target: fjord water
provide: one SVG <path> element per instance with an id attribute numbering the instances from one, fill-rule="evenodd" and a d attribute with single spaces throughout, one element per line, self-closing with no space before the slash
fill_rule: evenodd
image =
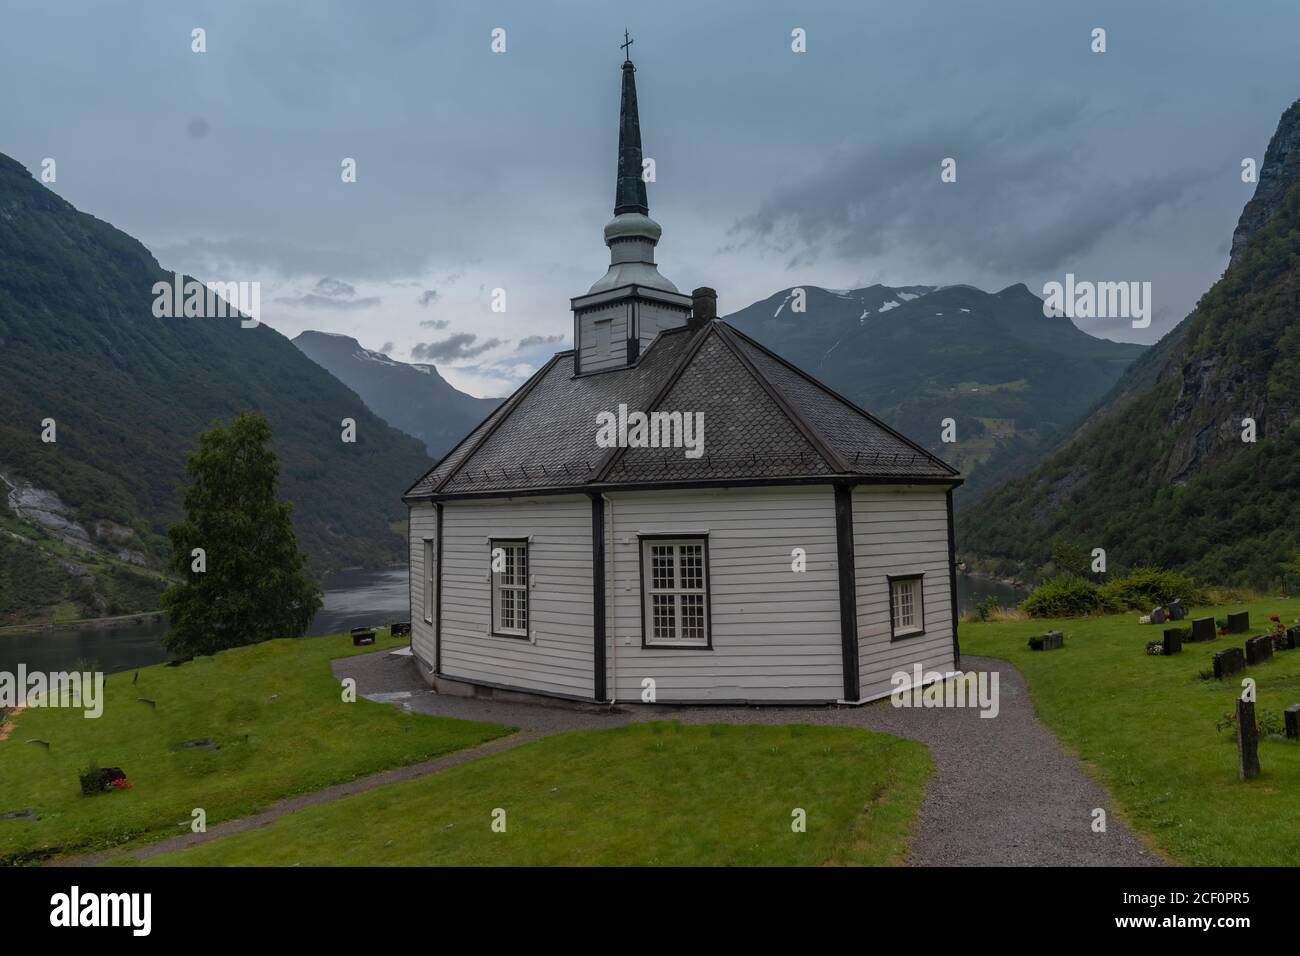
<path id="1" fill-rule="evenodd" d="M 167 628 L 163 621 L 148 621 L 110 628 L 80 628 L 0 634 L 0 671 L 14 672 L 21 661 L 29 671 L 56 671 L 90 669 L 111 673 L 156 664 L 168 659 L 161 640 Z M 328 634 L 357 627 L 381 625 L 391 620 L 408 621 L 408 571 L 404 569 L 341 572 L 328 576 L 323 585 L 323 605 L 308 630 L 311 635 Z"/>

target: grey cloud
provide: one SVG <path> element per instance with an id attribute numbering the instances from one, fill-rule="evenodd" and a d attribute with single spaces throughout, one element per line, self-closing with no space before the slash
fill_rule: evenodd
<path id="1" fill-rule="evenodd" d="M 945 263 L 957 262 L 1014 275 L 1055 270 L 1093 249 L 1103 238 L 1182 200 L 1191 188 L 1213 175 L 1207 168 L 1188 168 L 1124 182 L 1094 168 L 1089 142 L 1097 138 L 1096 125 L 1077 101 L 1059 101 L 1020 116 L 976 117 L 962 127 L 882 138 L 874 136 L 833 156 L 821 169 L 770 196 L 754 213 L 737 221 L 730 231 L 740 247 L 757 242 L 788 255 L 790 267 L 809 266 L 828 254 L 851 260 L 901 249 Z M 957 160 L 957 182 L 940 182 L 940 162 L 949 156 Z"/>
<path id="2" fill-rule="evenodd" d="M 184 241 L 161 245 L 156 248 L 157 258 L 164 266 L 183 269 L 190 274 L 207 279 L 233 280 L 242 275 L 255 274 L 268 269 L 288 278 L 325 275 L 345 275 L 354 279 L 373 280 L 405 279 L 427 268 L 429 256 L 411 249 L 396 250 L 367 244 L 346 245 L 338 248 L 324 248 L 275 239 L 255 238 L 212 239 L 193 238 Z"/>
<path id="3" fill-rule="evenodd" d="M 422 306 L 427 306 L 436 301 L 439 295 L 436 290 L 429 289 L 424 291 L 417 302 Z"/>
<path id="4" fill-rule="evenodd" d="M 432 319 L 428 320 L 422 320 L 419 324 L 422 328 L 443 329 L 449 325 L 449 320 L 441 319 Z"/>
<path id="5" fill-rule="evenodd" d="M 418 360 L 441 361 L 453 361 L 473 358 L 502 344 L 501 340 L 493 338 L 478 344 L 476 335 L 472 333 L 456 333 L 445 339 L 428 343 L 418 343 L 411 350 L 412 357 Z"/>
<path id="6" fill-rule="evenodd" d="M 521 351 L 527 348 L 543 345 L 558 343 L 565 340 L 567 336 L 563 334 L 558 334 L 547 336 L 535 335 L 523 337 L 518 343 L 515 351 Z"/>

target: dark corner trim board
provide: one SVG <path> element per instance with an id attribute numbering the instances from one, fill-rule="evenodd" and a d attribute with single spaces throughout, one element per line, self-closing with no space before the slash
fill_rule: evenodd
<path id="1" fill-rule="evenodd" d="M 601 495 L 594 493 L 591 497 L 593 617 L 593 697 L 598 702 L 607 700 L 606 683 L 606 572 L 604 502 Z"/>
<path id="2" fill-rule="evenodd" d="M 443 519 L 444 505 L 438 502 L 435 506 L 436 515 L 435 532 L 435 544 L 434 548 L 436 564 L 435 576 L 435 619 L 434 623 L 435 641 L 435 649 L 434 672 L 435 676 L 441 672 L 441 659 L 442 637 L 441 627 L 442 613 L 442 602 L 441 595 L 442 591 L 443 543 Z"/>
<path id="3" fill-rule="evenodd" d="M 638 585 L 640 597 L 641 648 L 649 650 L 688 651 L 713 651 L 711 580 L 709 537 L 708 533 L 690 532 L 679 533 L 659 532 L 637 534 L 638 572 Z M 706 642 L 702 644 L 653 643 L 649 641 L 646 626 L 646 594 L 644 556 L 644 541 L 657 540 L 682 540 L 697 539 L 703 541 L 704 561 L 704 586 Z"/>
<path id="4" fill-rule="evenodd" d="M 854 536 L 851 485 L 845 482 L 835 483 L 834 492 L 841 634 L 844 700 L 856 701 L 860 696 Z"/>
<path id="5" fill-rule="evenodd" d="M 952 488 L 946 492 L 947 516 L 949 576 L 950 586 L 950 606 L 954 663 L 954 669 L 959 669 L 961 665 L 961 658 L 958 634 L 958 607 L 956 585 L 955 535 L 953 498 Z"/>
<path id="6" fill-rule="evenodd" d="M 411 553 L 413 545 L 411 532 L 413 507 L 408 504 L 407 529 L 406 535 L 408 559 L 408 620 L 411 624 L 410 642 L 414 653 L 414 638 L 416 618 L 413 612 L 413 564 Z M 427 577 L 429 569 L 425 568 L 424 573 Z"/>
<path id="7" fill-rule="evenodd" d="M 887 581 L 887 593 L 890 617 L 890 639 L 891 643 L 908 640 L 923 636 L 926 632 L 925 613 L 925 572 L 904 574 L 886 575 Z M 920 628 L 901 635 L 896 636 L 892 586 L 895 581 L 906 581 L 915 580 L 920 581 L 920 593 L 918 607 L 920 618 Z"/>

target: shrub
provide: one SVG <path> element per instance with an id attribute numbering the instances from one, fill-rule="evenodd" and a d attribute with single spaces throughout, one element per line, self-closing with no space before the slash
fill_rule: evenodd
<path id="1" fill-rule="evenodd" d="M 990 596 L 977 603 L 975 611 L 975 615 L 976 619 L 982 622 L 988 621 L 1000 608 L 999 599 L 995 596 Z"/>
<path id="2" fill-rule="evenodd" d="M 1164 606 L 1176 599 L 1182 599 L 1184 605 L 1190 606 L 1204 603 L 1205 594 L 1190 577 L 1179 572 L 1150 567 L 1136 568 L 1126 575 L 1112 579 L 1101 587 L 1101 600 L 1104 605 L 1115 610 L 1131 609 L 1148 610 L 1157 606 Z"/>
<path id="3" fill-rule="evenodd" d="M 101 770 L 97 761 L 92 761 L 89 765 L 80 772 L 79 777 L 82 794 L 89 796 L 101 793 L 103 789 Z"/>
<path id="4" fill-rule="evenodd" d="M 1104 608 L 1100 589 L 1093 583 L 1077 576 L 1061 575 L 1043 582 L 1020 606 L 1029 616 L 1044 618 L 1081 616 L 1095 613 Z"/>

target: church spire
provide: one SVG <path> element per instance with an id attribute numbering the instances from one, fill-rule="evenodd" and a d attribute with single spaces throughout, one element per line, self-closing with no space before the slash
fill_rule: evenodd
<path id="1" fill-rule="evenodd" d="M 642 175 L 642 152 L 635 82 L 635 68 L 630 59 L 630 46 L 634 41 L 625 31 L 625 42 L 622 46 L 626 51 L 625 60 L 622 66 L 622 88 L 620 112 L 618 165 L 614 214 L 633 213 L 648 215 L 648 204 L 646 188 Z"/>

